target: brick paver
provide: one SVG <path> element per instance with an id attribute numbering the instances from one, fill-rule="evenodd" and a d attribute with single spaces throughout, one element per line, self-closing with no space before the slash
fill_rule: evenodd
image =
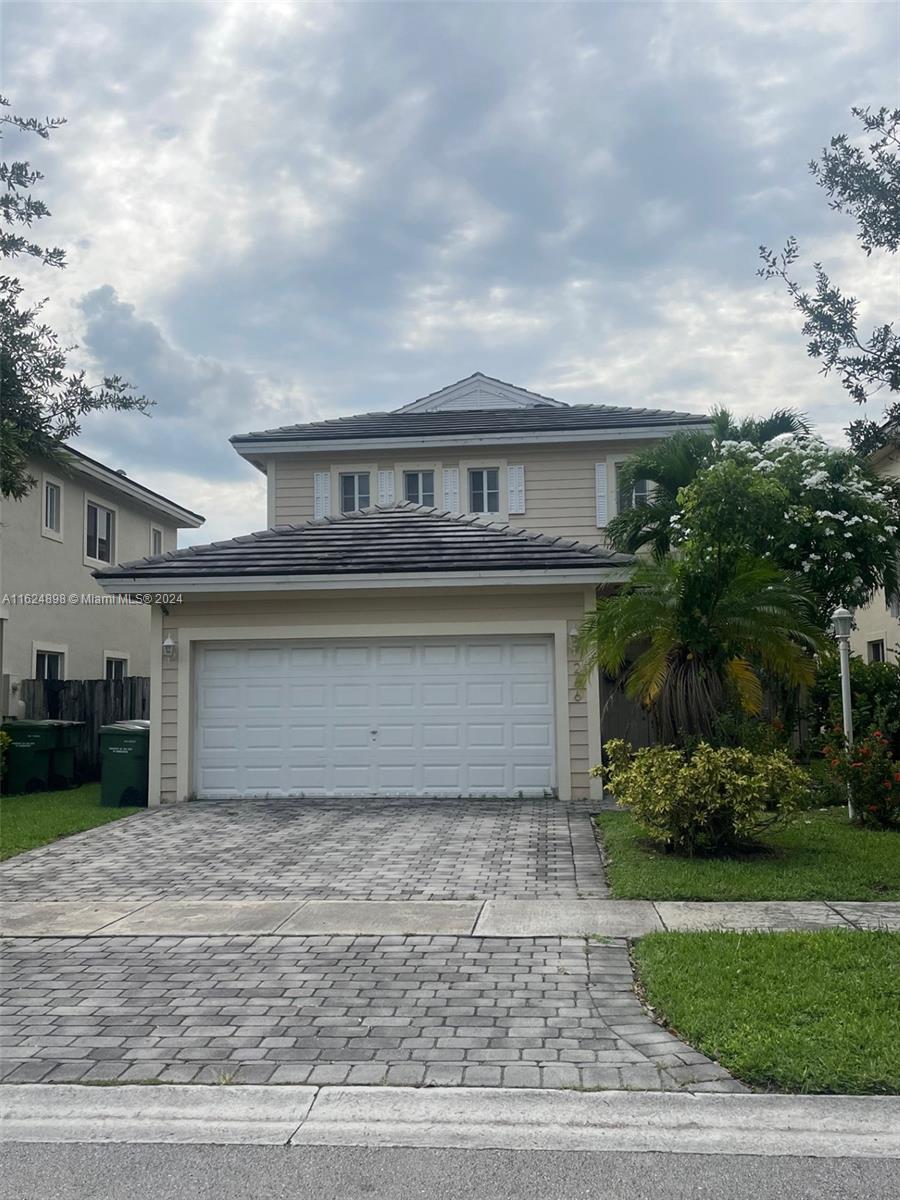
<path id="1" fill-rule="evenodd" d="M 197 899 L 453 899 L 604 896 L 607 892 L 587 805 L 567 805 L 558 801 L 490 800 L 298 800 L 292 801 L 196 802 L 155 810 L 79 834 L 18 856 L 4 865 L 1 895 L 4 900 Z"/>
<path id="2" fill-rule="evenodd" d="M 189 937 L 18 938 L 4 943 L 3 1077 L 15 1082 L 163 1079 L 171 1082 L 324 1083 L 718 1090 L 744 1090 L 726 1071 L 652 1023 L 634 994 L 626 941 L 559 938 L 263 936 Z"/>

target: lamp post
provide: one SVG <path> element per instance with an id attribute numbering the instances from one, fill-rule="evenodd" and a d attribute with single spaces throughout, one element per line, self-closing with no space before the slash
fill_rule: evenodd
<path id="1" fill-rule="evenodd" d="M 845 608 L 839 607 L 832 613 L 832 628 L 839 647 L 843 730 L 848 753 L 853 749 L 853 731 L 852 702 L 850 682 L 850 636 L 852 625 L 852 614 Z M 855 818 L 855 811 L 852 799 L 852 795 L 848 793 L 848 814 L 851 820 Z"/>

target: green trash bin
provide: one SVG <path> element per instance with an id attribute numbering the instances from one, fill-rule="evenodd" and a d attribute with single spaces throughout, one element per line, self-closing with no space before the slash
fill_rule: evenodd
<path id="1" fill-rule="evenodd" d="M 148 801 L 149 739 L 149 721 L 121 721 L 100 728 L 101 758 L 101 805 L 117 807 L 124 805 L 146 806 Z"/>
<path id="2" fill-rule="evenodd" d="M 2 729 L 12 739 L 7 749 L 3 791 L 7 794 L 19 794 L 47 790 L 50 778 L 51 755 L 57 744 L 58 734 L 53 722 L 34 720 L 17 720 L 4 723 Z"/>
<path id="3" fill-rule="evenodd" d="M 83 740 L 85 726 L 83 722 L 55 720 L 48 723 L 54 726 L 56 731 L 56 743 L 50 757 L 49 779 L 51 786 L 58 788 L 69 788 L 75 786 L 76 780 L 75 755 Z"/>

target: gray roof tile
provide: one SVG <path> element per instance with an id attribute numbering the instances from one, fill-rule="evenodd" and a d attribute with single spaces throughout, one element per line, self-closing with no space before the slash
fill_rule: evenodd
<path id="1" fill-rule="evenodd" d="M 706 415 L 666 410 L 599 405 L 555 407 L 543 405 L 529 408 L 395 412 L 377 412 L 282 427 L 233 436 L 231 440 L 238 448 L 251 446 L 254 441 L 294 441 L 306 443 L 346 439 L 422 437 L 456 435 L 464 436 L 491 433 L 573 432 L 590 430 L 623 429 L 645 426 L 673 428 L 704 426 L 709 423 Z"/>
<path id="2" fill-rule="evenodd" d="M 600 546 L 531 532 L 469 516 L 458 516 L 405 502 L 392 507 L 374 507 L 355 513 L 275 528 L 208 545 L 196 546 L 94 572 L 99 579 L 142 580 L 206 577 L 300 576 L 317 575 L 353 576 L 392 573 L 599 569 L 627 565 L 633 559 Z"/>

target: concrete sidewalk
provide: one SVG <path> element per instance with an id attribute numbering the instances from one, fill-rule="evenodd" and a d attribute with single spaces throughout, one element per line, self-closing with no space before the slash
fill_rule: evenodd
<path id="1" fill-rule="evenodd" d="M 874 1158 L 900 1158 L 900 1097 L 657 1094 L 637 1092 L 548 1092 L 506 1089 L 294 1087 L 122 1087 L 99 1089 L 66 1085 L 44 1086 L 0 1086 L 0 1117 L 3 1141 L 23 1143 L 162 1143 L 238 1145 L 503 1148 L 518 1150 L 576 1150 Z"/>
<path id="2" fill-rule="evenodd" d="M 663 930 L 811 930 L 829 928 L 900 930 L 900 902 L 691 902 L 558 899 L 417 901 L 297 900 L 157 900 L 152 902 L 106 901 L 21 901 L 4 904 L 0 917 L 0 936 L 7 938 L 119 936 L 347 935 L 469 935 L 489 937 L 532 937 L 597 935 L 629 938 Z"/>

